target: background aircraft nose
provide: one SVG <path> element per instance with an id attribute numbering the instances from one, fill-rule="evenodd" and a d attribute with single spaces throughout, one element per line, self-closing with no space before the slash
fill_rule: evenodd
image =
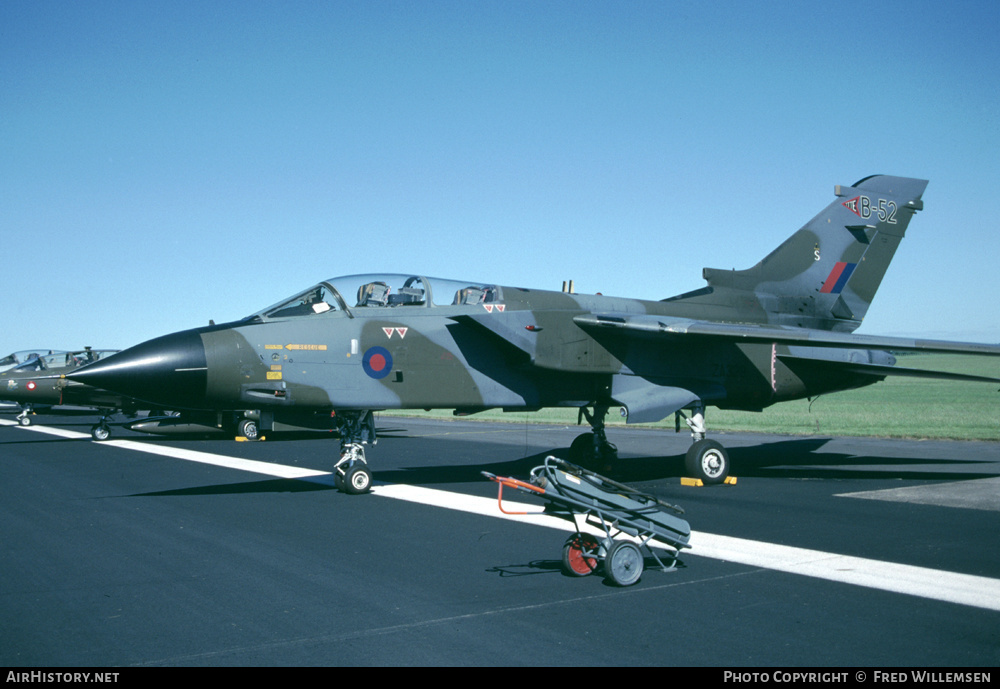
<path id="1" fill-rule="evenodd" d="M 66 375 L 69 379 L 145 401 L 171 409 L 200 408 L 204 403 L 206 395 L 207 368 L 205 351 L 199 330 L 190 330 L 155 338 Z"/>

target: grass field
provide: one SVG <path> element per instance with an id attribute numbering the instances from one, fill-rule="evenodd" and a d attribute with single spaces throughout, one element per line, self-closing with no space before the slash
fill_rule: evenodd
<path id="1" fill-rule="evenodd" d="M 1000 384 L 963 382 L 893 376 L 880 383 L 861 389 L 822 396 L 812 401 L 803 400 L 774 405 L 760 413 L 727 411 L 709 407 L 706 413 L 709 433 L 720 431 L 744 431 L 802 435 L 922 438 L 1000 441 Z M 1000 378 L 1000 358 L 944 355 L 899 356 L 898 367 L 941 370 Z M 512 422 L 573 424 L 577 423 L 577 409 L 546 409 L 538 412 L 486 412 L 470 417 L 479 420 L 499 420 Z M 398 414 L 452 418 L 450 411 L 392 412 Z M 608 426 L 622 423 L 615 408 L 608 414 Z M 675 419 L 671 416 L 661 423 L 648 425 L 673 428 Z"/>

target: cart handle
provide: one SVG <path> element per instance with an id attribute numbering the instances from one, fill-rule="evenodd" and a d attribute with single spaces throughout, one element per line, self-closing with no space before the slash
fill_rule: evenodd
<path id="1" fill-rule="evenodd" d="M 511 511 L 504 509 L 502 502 L 503 489 L 504 485 L 517 489 L 533 492 L 542 495 L 546 494 L 544 489 L 526 482 L 510 477 L 500 477 L 485 471 L 481 474 L 498 484 L 498 505 L 501 512 L 510 515 L 535 515 L 544 514 L 544 510 L 537 512 Z"/>

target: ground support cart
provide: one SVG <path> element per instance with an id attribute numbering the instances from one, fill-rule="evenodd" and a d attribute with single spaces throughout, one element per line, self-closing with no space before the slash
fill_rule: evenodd
<path id="1" fill-rule="evenodd" d="M 674 571 L 679 549 L 689 548 L 690 528 L 688 522 L 671 513 L 684 514 L 682 509 L 561 459 L 549 455 L 543 465 L 532 469 L 529 482 L 482 472 L 484 476 L 498 483 L 498 500 L 501 511 L 507 514 L 530 514 L 508 511 L 503 504 L 503 490 L 505 486 L 540 497 L 546 502 L 542 514 L 552 515 L 574 523 L 575 531 L 564 544 L 562 560 L 565 572 L 574 576 L 585 576 L 595 572 L 601 562 L 606 579 L 620 586 L 630 586 L 638 581 L 644 569 L 644 550 L 649 552 L 662 571 Z M 649 544 L 653 540 L 673 550 L 667 565 Z"/>

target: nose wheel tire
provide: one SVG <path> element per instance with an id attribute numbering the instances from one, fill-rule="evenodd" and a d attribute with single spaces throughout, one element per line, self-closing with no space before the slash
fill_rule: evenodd
<path id="1" fill-rule="evenodd" d="M 337 482 L 341 486 L 343 491 L 349 494 L 363 494 L 369 492 L 372 484 L 372 477 L 371 473 L 364 464 L 356 464 L 347 468 L 342 479 Z"/>

